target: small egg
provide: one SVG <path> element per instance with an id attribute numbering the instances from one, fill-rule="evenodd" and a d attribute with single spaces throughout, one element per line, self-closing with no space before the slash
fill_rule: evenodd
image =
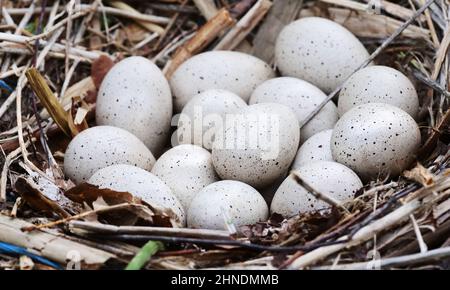
<path id="1" fill-rule="evenodd" d="M 206 90 L 213 89 L 223 89 L 228 90 L 238 95 L 247 103 L 251 93 L 259 84 L 268 79 L 274 77 L 274 71 L 263 61 L 253 56 L 239 52 L 231 51 L 208 51 L 192 57 L 186 61 L 175 71 L 170 80 L 170 84 L 174 95 L 174 101 L 175 111 L 180 112 L 188 101 L 196 95 Z"/>
<path id="2" fill-rule="evenodd" d="M 274 103 L 262 103 L 245 107 L 232 119 L 227 119 L 223 128 L 216 131 L 216 139 L 213 144 L 212 156 L 214 168 L 222 179 L 239 180 L 257 188 L 263 188 L 273 182 L 287 171 L 294 158 L 298 148 L 300 131 L 298 121 L 291 109 L 283 105 Z"/>
<path id="3" fill-rule="evenodd" d="M 227 230 L 227 225 L 232 224 L 236 226 L 240 226 L 249 224 L 253 224 L 267 220 L 268 216 L 268 207 L 262 196 L 252 187 L 242 182 L 229 180 L 222 180 L 209 185 L 204 188 L 194 197 L 189 208 L 187 221 L 188 227 L 193 228 Z"/>
<path id="4" fill-rule="evenodd" d="M 152 169 L 152 173 L 158 177 L 171 189 L 173 193 L 180 201 L 186 211 L 192 199 L 201 189 L 210 184 L 219 180 L 212 163 L 210 152 L 198 146 L 188 144 L 184 144 L 172 148 L 159 157 Z"/>
<path id="5" fill-rule="evenodd" d="M 106 75 L 100 87 L 97 98 L 96 105 L 96 121 L 98 125 L 108 125 L 123 128 L 132 133 L 144 142 L 149 149 L 155 154 L 159 155 L 165 144 L 168 140 L 171 124 L 172 112 L 172 97 L 169 84 L 160 70 L 156 65 L 146 58 L 138 56 L 132 56 L 124 59 L 112 67 L 112 68 Z"/>
<path id="6" fill-rule="evenodd" d="M 400 108 L 416 119 L 419 111 L 419 102 L 417 93 L 411 81 L 401 72 L 392 68 L 384 66 L 371 66 L 360 70 L 352 75 L 344 84 L 342 89 L 339 94 L 338 107 L 339 115 L 343 115 L 347 111 L 356 106 L 368 103 L 386 103 Z"/>
<path id="7" fill-rule="evenodd" d="M 352 169 L 363 179 L 370 179 L 375 178 L 381 173 L 388 173 L 392 176 L 398 175 L 414 160 L 416 151 L 420 145 L 421 139 L 420 132 L 418 126 L 414 120 L 409 114 L 402 110 L 389 104 L 377 103 L 370 103 L 357 106 L 353 108 L 343 115 L 334 128 L 331 140 L 331 147 L 333 159 L 338 162 L 344 164 Z"/>
<path id="8" fill-rule="evenodd" d="M 295 175 L 299 176 L 301 180 L 318 192 L 328 196 L 339 202 L 344 202 L 352 199 L 358 189 L 360 189 L 363 185 L 360 179 L 352 170 L 341 164 L 335 162 L 325 161 L 310 163 L 300 167 L 291 173 L 279 187 L 272 201 L 270 209 L 271 213 L 278 213 L 286 217 L 290 217 L 300 213 L 306 213 L 330 208 L 329 204 L 315 197 L 315 195 L 307 190 L 296 181 Z"/>
<path id="9" fill-rule="evenodd" d="M 370 56 L 363 45 L 352 33 L 342 26 L 328 19 L 317 17 L 306 17 L 293 22 L 284 27 L 277 38 L 275 48 L 275 62 L 283 76 L 293 76 L 307 81 L 315 85 L 326 93 L 330 93 L 336 88 L 362 64 Z"/>
<path id="10" fill-rule="evenodd" d="M 236 113 L 239 109 L 248 106 L 240 97 L 233 93 L 225 90 L 216 89 L 205 91 L 192 98 L 184 107 L 179 118 L 177 131 L 179 144 L 193 144 L 204 147 L 209 150 L 212 148 L 212 142 L 214 139 L 214 133 L 217 128 L 221 126 L 226 114 L 231 114 Z"/>
<path id="11" fill-rule="evenodd" d="M 166 184 L 153 174 L 143 169 L 134 166 L 123 164 L 117 164 L 100 169 L 89 178 L 88 183 L 99 187 L 121 192 L 126 192 L 130 193 L 134 196 L 139 198 L 150 205 L 172 210 L 178 219 L 178 222 L 181 226 L 185 226 L 186 221 L 185 213 L 181 204 L 179 201 Z"/>
<path id="12" fill-rule="evenodd" d="M 300 167 L 308 163 L 320 161 L 333 161 L 331 149 L 331 138 L 333 130 L 331 129 L 317 133 L 311 137 L 304 143 L 302 145 L 298 151 L 293 163 L 292 170 L 298 169 Z"/>
<path id="13" fill-rule="evenodd" d="M 277 103 L 288 106 L 293 110 L 301 125 L 311 112 L 327 97 L 320 89 L 305 81 L 290 77 L 280 77 L 272 79 L 266 81 L 257 87 L 250 98 L 249 104 L 264 103 L 268 102 Z M 307 123 L 301 127 L 301 137 L 300 144 L 316 133 L 325 130 L 333 128 L 338 119 L 338 112 L 334 103 L 330 101 Z"/>
<path id="14" fill-rule="evenodd" d="M 64 170 L 67 176 L 77 184 L 85 181 L 98 170 L 105 167 L 116 164 L 130 164 L 142 168 L 146 170 L 150 170 L 155 162 L 155 159 L 150 150 L 135 136 L 129 132 L 120 128 L 109 126 L 96 126 L 85 130 L 74 137 L 69 144 L 66 150 L 64 158 Z"/>

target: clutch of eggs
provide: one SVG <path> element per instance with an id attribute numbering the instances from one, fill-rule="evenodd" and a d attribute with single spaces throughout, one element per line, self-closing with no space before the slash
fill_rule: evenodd
<path id="1" fill-rule="evenodd" d="M 276 40 L 274 56 L 275 66 L 281 76 L 268 64 L 254 56 L 235 51 L 210 51 L 201 53 L 184 61 L 168 81 L 157 66 L 144 57 L 128 57 L 117 63 L 105 76 L 98 93 L 96 111 L 96 126 L 87 129 L 72 139 L 65 153 L 64 168 L 67 177 L 77 183 L 88 182 L 101 187 L 128 192 L 150 204 L 169 209 L 174 213 L 177 225 L 195 228 L 223 229 L 267 220 L 269 213 L 279 213 L 286 217 L 308 212 L 328 210 L 331 206 L 316 196 L 315 190 L 341 204 L 353 199 L 356 191 L 364 185 L 361 180 L 368 181 L 387 174 L 393 178 L 410 166 L 421 141 L 419 129 L 416 120 L 419 109 L 417 92 L 407 76 L 392 68 L 372 65 L 353 73 L 369 56 L 362 43 L 344 27 L 325 18 L 307 17 L 293 22 L 282 29 Z M 339 85 L 343 85 L 336 104 L 331 100 L 307 123 L 305 118 Z M 172 113 L 182 113 L 176 121 L 172 120 Z M 178 126 L 170 139 L 171 125 Z"/>

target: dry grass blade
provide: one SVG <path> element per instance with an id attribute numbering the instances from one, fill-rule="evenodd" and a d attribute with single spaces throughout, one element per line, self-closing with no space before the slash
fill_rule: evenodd
<path id="1" fill-rule="evenodd" d="M 56 97 L 52 92 L 50 88 L 45 80 L 39 72 L 34 68 L 30 68 L 26 73 L 27 78 L 32 89 L 38 97 L 41 102 L 55 122 L 65 135 L 70 137 L 72 136 L 70 128 L 68 124 L 68 114 L 61 105 Z"/>

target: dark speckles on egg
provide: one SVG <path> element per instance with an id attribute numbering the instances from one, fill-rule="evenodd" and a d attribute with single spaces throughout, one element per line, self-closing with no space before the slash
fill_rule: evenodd
<path id="1" fill-rule="evenodd" d="M 260 193 L 250 186 L 242 182 L 229 180 L 223 180 L 211 184 L 202 189 L 194 198 L 191 203 L 188 212 L 188 227 L 195 228 L 214 229 L 225 230 L 227 228 L 224 222 L 225 219 L 230 219 L 234 225 L 239 226 L 249 224 L 253 224 L 260 221 L 265 221 L 268 217 L 268 208 L 266 203 Z"/>
<path id="2" fill-rule="evenodd" d="M 343 115 L 336 125 L 332 135 L 332 155 L 337 162 L 346 164 L 362 177 L 367 180 L 377 177 L 381 173 L 393 176 L 397 175 L 407 167 L 414 159 L 414 155 L 420 144 L 420 132 L 418 126 L 412 117 L 404 111 L 392 105 L 381 103 L 370 103 L 355 107 Z M 341 153 L 346 152 L 352 148 L 358 148 L 354 151 L 353 158 Z M 405 130 L 408 134 L 401 135 Z M 353 130 L 349 129 L 353 125 Z"/>

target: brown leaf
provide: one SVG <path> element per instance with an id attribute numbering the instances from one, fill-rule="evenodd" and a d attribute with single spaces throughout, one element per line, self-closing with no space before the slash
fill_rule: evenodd
<path id="1" fill-rule="evenodd" d="M 103 80 L 103 79 L 107 73 L 112 67 L 114 63 L 109 57 L 102 55 L 92 63 L 91 68 L 91 76 L 93 80 L 96 87 L 97 88 L 99 88 Z"/>
<path id="2" fill-rule="evenodd" d="M 124 217 L 124 211 L 122 210 L 112 213 L 108 213 L 106 218 L 108 222 L 119 225 L 128 224 L 135 224 L 139 222 L 139 219 L 144 221 L 144 224 L 150 224 L 158 226 L 171 227 L 178 227 L 182 226 L 181 222 L 172 210 L 163 208 L 149 204 L 128 192 L 121 192 L 99 187 L 88 183 L 82 183 L 67 191 L 65 194 L 69 199 L 79 203 L 85 203 L 94 208 L 94 202 L 97 202 L 100 198 L 104 200 L 107 205 L 112 205 L 124 203 L 129 203 L 130 207 L 126 209 L 128 215 Z M 134 218 L 129 216 L 130 213 Z"/>
<path id="3" fill-rule="evenodd" d="M 88 128 L 87 120 L 86 119 L 87 115 L 90 110 L 89 105 L 85 102 L 79 97 L 73 97 L 72 100 L 72 105 L 69 111 L 68 116 L 68 125 L 73 136 L 75 136 L 82 131 Z"/>
<path id="4" fill-rule="evenodd" d="M 409 179 L 417 182 L 421 184 L 426 187 L 431 186 L 434 184 L 435 177 L 434 176 L 429 170 L 420 164 L 416 164 L 418 165 L 409 171 L 405 171 L 403 174 L 405 177 Z"/>
<path id="5" fill-rule="evenodd" d="M 31 207 L 35 209 L 43 212 L 49 215 L 56 214 L 63 218 L 67 218 L 71 215 L 63 209 L 58 203 L 52 200 L 45 196 L 31 178 L 18 177 L 18 178 L 14 185 L 15 189 L 21 196 Z"/>

